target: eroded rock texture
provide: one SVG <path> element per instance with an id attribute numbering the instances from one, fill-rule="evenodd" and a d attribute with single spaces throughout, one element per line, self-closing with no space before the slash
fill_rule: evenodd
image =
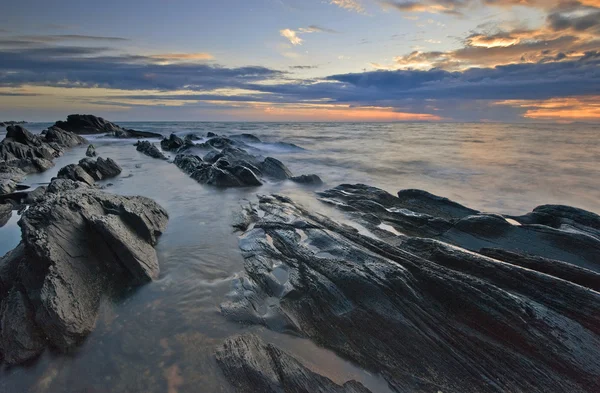
<path id="1" fill-rule="evenodd" d="M 19 222 L 22 232 L 22 242 L 0 260 L 0 356 L 7 364 L 19 364 L 36 357 L 48 346 L 66 352 L 78 344 L 93 330 L 101 298 L 113 291 L 143 284 L 157 277 L 159 272 L 158 260 L 154 249 L 158 236 L 165 230 L 168 218 L 166 211 L 152 200 L 144 197 L 127 197 L 108 194 L 92 188 L 83 183 L 67 179 L 54 179 L 42 197 L 24 212 Z"/>
<path id="2" fill-rule="evenodd" d="M 257 186 L 262 185 L 264 181 L 269 180 L 273 181 L 290 180 L 305 184 L 321 184 L 321 179 L 316 175 L 306 175 L 294 177 L 289 169 L 280 161 L 272 157 L 263 158 L 250 153 L 246 148 L 250 148 L 245 143 L 260 142 L 258 138 L 250 134 L 241 134 L 229 138 L 225 137 L 214 136 L 205 142 L 193 145 L 193 149 L 207 151 L 203 158 L 190 152 L 192 148 L 184 146 L 185 152 L 177 155 L 173 163 L 200 183 L 223 187 L 234 187 Z"/>
<path id="3" fill-rule="evenodd" d="M 167 158 L 153 143 L 143 140 L 145 141 L 139 141 L 135 144 L 136 148 L 136 150 L 140 152 L 153 158 L 167 160 Z"/>
<path id="4" fill-rule="evenodd" d="M 536 225 L 511 225 L 502 216 L 484 215 L 446 199 L 416 190 L 400 192 L 398 197 L 378 189 L 361 185 L 344 185 L 320 194 L 324 200 L 347 212 L 354 225 L 361 224 L 361 230 L 308 211 L 282 196 L 261 196 L 257 206 L 248 206 L 238 218 L 235 226 L 243 231 L 240 241 L 247 276 L 234 282 L 234 290 L 222 307 L 222 313 L 235 320 L 262 324 L 272 329 L 304 336 L 373 372 L 381 373 L 395 392 L 596 392 L 600 390 L 600 294 L 590 289 L 598 286 L 596 273 L 580 265 L 597 266 L 598 239 L 588 235 L 595 216 L 561 208 L 559 218 L 582 227 L 579 232 Z M 548 256 L 555 259 L 549 267 L 544 263 Z M 499 252 L 479 249 L 493 245 Z"/>
<path id="5" fill-rule="evenodd" d="M 96 159 L 88 158 L 81 159 L 78 164 L 70 164 L 64 167 L 58 172 L 57 177 L 77 181 L 83 182 L 90 186 L 94 185 L 95 181 L 111 178 L 117 176 L 122 172 L 122 168 L 113 160 L 110 158 L 103 159 L 101 156 Z"/>
<path id="6" fill-rule="evenodd" d="M 218 363 L 225 375 L 231 381 L 237 392 L 244 393 L 314 392 L 325 393 L 370 393 L 370 391 L 361 384 L 355 381 L 350 381 L 341 386 L 336 384 L 329 379 L 311 371 L 290 355 L 271 344 L 267 344 L 255 335 L 247 334 L 228 339 L 216 352 L 216 358 Z"/>

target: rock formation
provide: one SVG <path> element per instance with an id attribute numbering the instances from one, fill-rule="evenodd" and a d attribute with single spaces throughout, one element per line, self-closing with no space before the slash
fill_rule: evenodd
<path id="1" fill-rule="evenodd" d="M 84 158 L 80 160 L 78 164 L 71 164 L 64 167 L 58 172 L 57 177 L 77 181 L 83 182 L 90 186 L 94 185 L 95 181 L 111 178 L 119 175 L 122 171 L 121 167 L 116 162 L 110 158 L 104 159 L 99 156 L 96 160 L 89 158 Z"/>
<path id="2" fill-rule="evenodd" d="M 597 271 L 600 239 L 591 235 L 597 230 L 597 216 L 592 213 L 565 207 L 539 208 L 520 218 L 520 225 L 509 224 L 503 216 L 483 214 L 448 200 L 420 191 L 401 191 L 398 197 L 378 189 L 362 185 L 344 185 L 321 193 L 322 200 L 344 211 L 353 225 L 360 224 L 359 229 L 310 212 L 283 196 L 260 196 L 258 205 L 246 206 L 234 226 L 241 230 L 240 245 L 245 261 L 246 277 L 234 280 L 234 290 L 222 307 L 223 314 L 234 320 L 265 325 L 271 329 L 306 337 L 373 372 L 382 374 L 393 390 L 400 392 L 593 392 L 600 391 L 600 293 L 590 290 L 599 287 Z M 542 221 L 561 225 L 557 228 L 542 225 Z"/>
<path id="3" fill-rule="evenodd" d="M 159 269 L 156 253 L 153 247 L 166 226 L 168 218 L 166 211 L 150 199 L 142 197 L 127 197 L 108 194 L 76 181 L 65 179 L 54 179 L 42 196 L 24 212 L 19 222 L 22 232 L 22 241 L 16 248 L 0 259 L 0 359 L 9 364 L 19 364 L 35 358 L 48 346 L 63 352 L 69 351 L 80 343 L 93 330 L 101 299 L 113 290 L 143 284 L 157 277 Z"/>
<path id="4" fill-rule="evenodd" d="M 224 374 L 239 393 L 250 393 L 261 392 L 265 393 L 288 392 L 352 393 L 370 393 L 370 391 L 361 384 L 355 381 L 350 381 L 341 386 L 336 384 L 329 379 L 308 369 L 290 355 L 271 344 L 267 344 L 254 335 L 247 334 L 228 339 L 216 352 L 216 359 Z"/>
<path id="5" fill-rule="evenodd" d="M 85 115 L 73 114 L 68 116 L 66 121 L 57 121 L 54 126 L 58 127 L 64 130 L 70 131 L 77 134 L 104 134 L 119 138 L 162 138 L 162 135 L 156 133 L 126 129 L 119 126 L 102 118 L 91 115 Z"/>
<path id="6" fill-rule="evenodd" d="M 135 144 L 136 148 L 136 150 L 143 153 L 144 154 L 154 158 L 166 160 L 167 158 L 153 143 L 143 140 L 145 141 L 139 141 Z"/>

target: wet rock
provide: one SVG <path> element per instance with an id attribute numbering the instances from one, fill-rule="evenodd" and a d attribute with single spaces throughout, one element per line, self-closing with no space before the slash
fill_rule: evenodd
<path id="1" fill-rule="evenodd" d="M 448 199 L 443 197 L 437 196 L 422 190 L 412 189 L 406 189 L 398 192 L 399 203 L 405 208 L 418 213 L 422 213 L 446 219 L 464 218 L 464 217 L 478 213 L 478 211 L 466 207 Z"/>
<path id="2" fill-rule="evenodd" d="M 86 152 L 86 156 L 89 157 L 95 157 L 97 154 L 95 148 L 92 144 L 90 144 L 87 149 Z"/>
<path id="3" fill-rule="evenodd" d="M 0 227 L 4 226 L 10 219 L 12 215 L 13 205 L 9 203 L 0 203 Z"/>
<path id="4" fill-rule="evenodd" d="M 184 141 L 194 141 L 202 139 L 198 134 L 194 133 L 189 133 L 184 136 Z"/>
<path id="5" fill-rule="evenodd" d="M 76 164 L 69 164 L 58 171 L 57 177 L 85 183 L 90 186 L 93 186 L 95 183 L 95 179 L 88 173 L 84 169 L 84 168 Z"/>
<path id="6" fill-rule="evenodd" d="M 183 171 L 188 174 L 190 174 L 203 165 L 203 161 L 200 157 L 191 155 L 178 154 L 174 160 L 175 165 Z"/>
<path id="7" fill-rule="evenodd" d="M 582 232 L 600 239 L 600 216 L 594 213 L 573 207 L 561 205 L 543 205 L 535 208 L 532 212 L 522 216 L 515 216 L 511 218 L 523 224 L 535 225 L 536 224 L 548 226 L 557 229 L 569 230 L 570 228 L 578 232 Z"/>
<path id="8" fill-rule="evenodd" d="M 78 134 L 107 134 L 107 135 L 119 138 L 153 138 L 162 137 L 162 135 L 156 133 L 132 130 L 133 129 L 125 129 L 100 117 L 88 115 L 73 114 L 68 116 L 66 121 L 57 121 L 53 126 Z"/>
<path id="9" fill-rule="evenodd" d="M 273 330 L 304 336 L 373 372 L 381 373 L 395 392 L 493 392 L 510 391 L 545 392 L 549 391 L 594 392 L 600 390 L 600 294 L 566 279 L 565 270 L 554 268 L 553 275 L 492 258 L 453 244 L 444 236 L 423 234 L 436 233 L 433 221 L 439 220 L 452 228 L 456 222 L 470 218 L 466 210 L 426 194 L 421 201 L 396 197 L 374 188 L 345 185 L 323 193 L 322 197 L 346 212 L 349 219 L 371 230 L 370 234 L 310 212 L 283 196 L 261 196 L 257 206 L 250 206 L 237 228 L 245 228 L 239 242 L 245 261 L 246 277 L 235 280 L 229 299 L 222 304 L 222 313 L 233 320 L 261 324 Z M 415 237 L 379 228 L 383 224 L 400 231 L 406 228 L 421 235 Z M 503 245 L 504 224 L 494 235 L 496 246 Z M 560 248 L 545 243 L 544 247 L 561 255 Z M 528 241 L 543 242 L 545 237 L 530 237 Z M 500 221 L 484 218 L 483 226 Z M 570 250 L 575 256 L 586 251 Z M 387 233 L 388 237 L 372 236 Z"/>
<path id="10" fill-rule="evenodd" d="M 264 175 L 265 175 L 278 180 L 285 180 L 291 178 L 292 174 L 286 166 L 280 161 L 272 157 L 268 157 L 260 164 L 260 168 Z"/>
<path id="11" fill-rule="evenodd" d="M 333 393 L 369 393 L 370 391 L 357 381 L 350 381 L 341 386 L 327 378 L 308 369 L 292 356 L 273 345 L 265 343 L 255 335 L 248 334 L 229 338 L 216 352 L 217 363 L 238 393 L 270 392 L 275 393 L 310 392 Z"/>
<path id="12" fill-rule="evenodd" d="M 175 164 L 199 183 L 221 187 L 240 187 L 261 185 L 262 184 L 253 171 L 247 168 L 240 165 L 232 166 L 226 159 L 222 157 L 213 164 L 204 161 L 196 156 L 178 154 L 174 161 Z"/>
<path id="13" fill-rule="evenodd" d="M 56 179 L 51 182 L 44 197 L 24 212 L 19 223 L 22 230 L 22 240 L 19 246 L 0 259 L 0 294 L 1 310 L 0 351 L 4 361 L 10 364 L 22 363 L 36 356 L 47 346 L 63 351 L 68 351 L 80 343 L 93 329 L 101 299 L 116 290 L 135 285 L 140 285 L 157 277 L 159 269 L 154 247 L 158 237 L 165 229 L 168 218 L 166 211 L 148 198 L 111 195 L 70 180 Z"/>
<path id="14" fill-rule="evenodd" d="M 219 136 L 218 135 L 212 132 L 208 132 L 207 134 L 207 138 L 211 138 Z"/>
<path id="15" fill-rule="evenodd" d="M 57 127 L 52 126 L 45 133 L 45 137 L 46 141 L 56 143 L 60 146 L 70 148 L 87 143 L 86 139 L 72 132 L 68 132 Z"/>
<path id="16" fill-rule="evenodd" d="M 41 200 L 44 196 L 47 189 L 47 187 L 45 186 L 40 186 L 35 189 L 27 193 L 27 195 L 25 199 L 25 203 L 28 204 L 32 204 L 37 202 Z"/>
<path id="17" fill-rule="evenodd" d="M 315 185 L 319 185 L 323 183 L 323 182 L 319 176 L 314 174 L 310 174 L 312 175 L 306 175 L 294 176 L 289 179 L 293 181 L 302 184 Z"/>
<path id="18" fill-rule="evenodd" d="M 161 142 L 161 148 L 164 150 L 176 150 L 184 146 L 184 140 L 179 137 L 173 133 L 168 137 L 170 138 L 164 138 Z"/>
<path id="19" fill-rule="evenodd" d="M 17 184 L 15 181 L 8 179 L 3 179 L 5 180 L 0 180 L 0 195 L 5 194 L 11 193 L 17 189 Z"/>
<path id="20" fill-rule="evenodd" d="M 95 181 L 101 180 L 117 176 L 122 172 L 121 168 L 115 161 L 110 158 L 104 159 L 99 156 L 96 160 L 89 158 L 84 158 L 77 164 L 71 164 L 66 166 L 59 171 L 57 175 L 58 178 L 71 179 L 71 180 L 83 182 L 91 186 L 95 184 Z"/>
<path id="21" fill-rule="evenodd" d="M 134 145 L 136 146 L 136 150 L 143 153 L 144 154 L 154 158 L 160 159 L 167 160 L 167 157 L 152 143 L 148 141 L 139 141 Z"/>
<path id="22" fill-rule="evenodd" d="M 242 142 L 253 143 L 261 143 L 261 140 L 256 136 L 252 134 L 247 133 L 243 133 L 241 134 L 232 135 L 228 138 L 244 141 Z"/>

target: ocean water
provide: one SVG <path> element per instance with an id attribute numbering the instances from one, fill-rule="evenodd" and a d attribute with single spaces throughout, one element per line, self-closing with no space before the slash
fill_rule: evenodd
<path id="1" fill-rule="evenodd" d="M 231 281 L 242 273 L 243 263 L 231 225 L 231 217 L 245 201 L 254 199 L 257 194 L 278 193 L 287 195 L 307 206 L 343 221 L 344 215 L 317 201 L 313 192 L 343 183 L 366 183 L 394 193 L 401 189 L 420 188 L 483 211 L 522 214 L 541 204 L 552 203 L 567 204 L 600 213 L 600 126 L 586 125 L 499 124 L 313 123 L 121 123 L 124 127 L 156 132 L 167 136 L 172 132 L 182 135 L 192 132 L 204 137 L 208 131 L 222 135 L 253 133 L 264 142 L 251 145 L 260 154 L 280 159 L 296 174 L 318 174 L 326 183 L 318 188 L 303 186 L 290 182 L 272 182 L 256 188 L 220 189 L 198 184 L 170 163 L 150 158 L 136 151 L 132 141 L 93 136 L 89 138 L 100 156 L 114 158 L 124 169 L 119 177 L 103 182 L 113 184 L 106 191 L 127 195 L 143 195 L 154 199 L 168 210 L 170 217 L 169 226 L 156 247 L 161 267 L 160 279 L 117 299 L 106 300 L 95 330 L 79 349 L 67 355 L 58 355 L 48 351 L 27 367 L 3 368 L 0 372 L 0 392 L 231 392 L 230 388 L 218 369 L 213 355 L 215 347 L 231 335 L 252 331 L 290 352 L 310 368 L 342 383 L 350 379 L 360 380 L 374 392 L 388 392 L 387 384 L 377 375 L 366 371 L 307 340 L 229 321 L 220 315 L 219 306 L 231 288 Z M 78 147 L 56 160 L 56 166 L 47 172 L 29 176 L 24 183 L 34 186 L 47 183 L 61 167 L 84 157 L 86 147 Z M 0 256 L 19 242 L 18 216 L 15 211 L 11 221 L 0 230 Z M 51 124 L 33 123 L 25 126 L 33 132 L 39 132 Z"/>

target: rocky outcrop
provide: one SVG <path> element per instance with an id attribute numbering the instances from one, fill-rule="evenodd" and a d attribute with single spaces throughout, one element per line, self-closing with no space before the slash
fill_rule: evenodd
<path id="1" fill-rule="evenodd" d="M 161 142 L 161 147 L 162 149 L 167 151 L 171 150 L 175 150 L 175 151 L 184 146 L 185 143 L 183 139 L 172 133 L 169 137 L 170 138 L 164 138 Z"/>
<path id="2" fill-rule="evenodd" d="M 273 180 L 277 181 L 289 179 L 304 184 L 317 184 L 322 181 L 315 175 L 306 175 L 294 177 L 289 169 L 280 161 L 272 157 L 265 157 L 255 156 L 239 146 L 246 146 L 242 140 L 252 141 L 252 134 L 243 134 L 238 136 L 239 140 L 216 136 L 201 144 L 195 144 L 193 148 L 209 150 L 203 158 L 189 153 L 186 147 L 180 148 L 179 151 L 185 150 L 185 153 L 179 153 L 173 161 L 177 166 L 200 183 L 223 187 L 234 187 L 259 186 L 266 180 Z"/>
<path id="3" fill-rule="evenodd" d="M 0 122 L 0 127 L 6 127 L 16 125 L 25 124 L 28 122 L 24 121 L 6 121 L 4 122 Z"/>
<path id="4" fill-rule="evenodd" d="M 465 207 L 423 192 L 400 192 L 400 198 L 378 189 L 361 185 L 344 185 L 320 194 L 322 199 L 345 212 L 353 227 L 310 212 L 283 196 L 261 196 L 258 205 L 248 205 L 236 220 L 235 227 L 243 231 L 239 242 L 245 261 L 246 277 L 234 280 L 232 293 L 222 307 L 223 314 L 234 320 L 265 325 L 271 329 L 306 337 L 373 372 L 380 373 L 388 382 L 392 390 L 400 392 L 546 392 L 550 391 L 593 392 L 600 390 L 600 293 L 587 288 L 597 288 L 597 272 L 575 265 L 578 260 L 593 264 L 592 253 L 597 245 L 591 236 L 535 225 L 512 225 L 499 215 L 477 214 Z M 529 248 L 554 258 L 515 256 L 511 248 L 533 244 Z M 569 220 L 590 229 L 588 215 L 569 211 Z M 501 251 L 480 250 L 479 244 L 492 244 Z M 573 239 L 579 247 L 563 247 Z"/>
<path id="5" fill-rule="evenodd" d="M 154 144 L 148 141 L 139 141 L 134 145 L 136 146 L 136 150 L 144 154 L 154 158 L 166 160 L 167 158 Z"/>
<path id="6" fill-rule="evenodd" d="M 85 143 L 85 139 L 72 133 L 56 128 L 51 128 L 41 135 L 34 135 L 20 125 L 14 125 L 7 128 L 6 136 L 0 143 L 0 195 L 14 192 L 17 188 L 17 184 L 29 173 L 42 172 L 53 166 L 53 159 L 63 154 L 66 149 Z"/>
<path id="7" fill-rule="evenodd" d="M 113 290 L 143 284 L 157 277 L 159 272 L 158 260 L 153 247 L 166 226 L 168 218 L 166 211 L 150 199 L 142 197 L 127 197 L 108 194 L 68 179 L 54 179 L 42 197 L 24 212 L 19 222 L 22 232 L 22 242 L 0 260 L 0 358 L 9 364 L 19 364 L 36 357 L 48 346 L 64 352 L 78 345 L 94 328 L 101 299 Z"/>
<path id="8" fill-rule="evenodd" d="M 13 205 L 9 203 L 0 203 L 0 227 L 4 226 L 10 219 L 12 215 Z"/>
<path id="9" fill-rule="evenodd" d="M 97 154 L 94 145 L 90 144 L 87 149 L 86 152 L 86 156 L 89 157 L 95 157 Z"/>
<path id="10" fill-rule="evenodd" d="M 284 393 L 303 392 L 338 393 L 371 393 L 368 389 L 358 382 L 350 381 L 341 386 L 335 383 L 329 379 L 310 370 L 304 366 L 295 358 L 271 344 L 267 344 L 255 335 L 248 334 L 230 338 L 217 350 L 216 355 L 217 362 L 225 375 L 231 382 L 238 393 L 253 393 L 257 392 L 272 393 L 280 392 Z"/>
<path id="11" fill-rule="evenodd" d="M 68 116 L 66 121 L 57 121 L 54 126 L 78 134 L 104 134 L 119 138 L 162 138 L 162 135 L 157 133 L 133 130 L 123 128 L 113 123 L 102 118 L 91 115 L 85 115 L 73 114 Z"/>
<path id="12" fill-rule="evenodd" d="M 64 167 L 58 172 L 57 177 L 60 178 L 83 182 L 91 186 L 95 184 L 95 181 L 111 178 L 119 175 L 122 171 L 121 167 L 116 162 L 110 158 L 104 159 L 99 156 L 96 160 L 89 158 L 84 158 L 77 164 L 71 164 Z"/>

